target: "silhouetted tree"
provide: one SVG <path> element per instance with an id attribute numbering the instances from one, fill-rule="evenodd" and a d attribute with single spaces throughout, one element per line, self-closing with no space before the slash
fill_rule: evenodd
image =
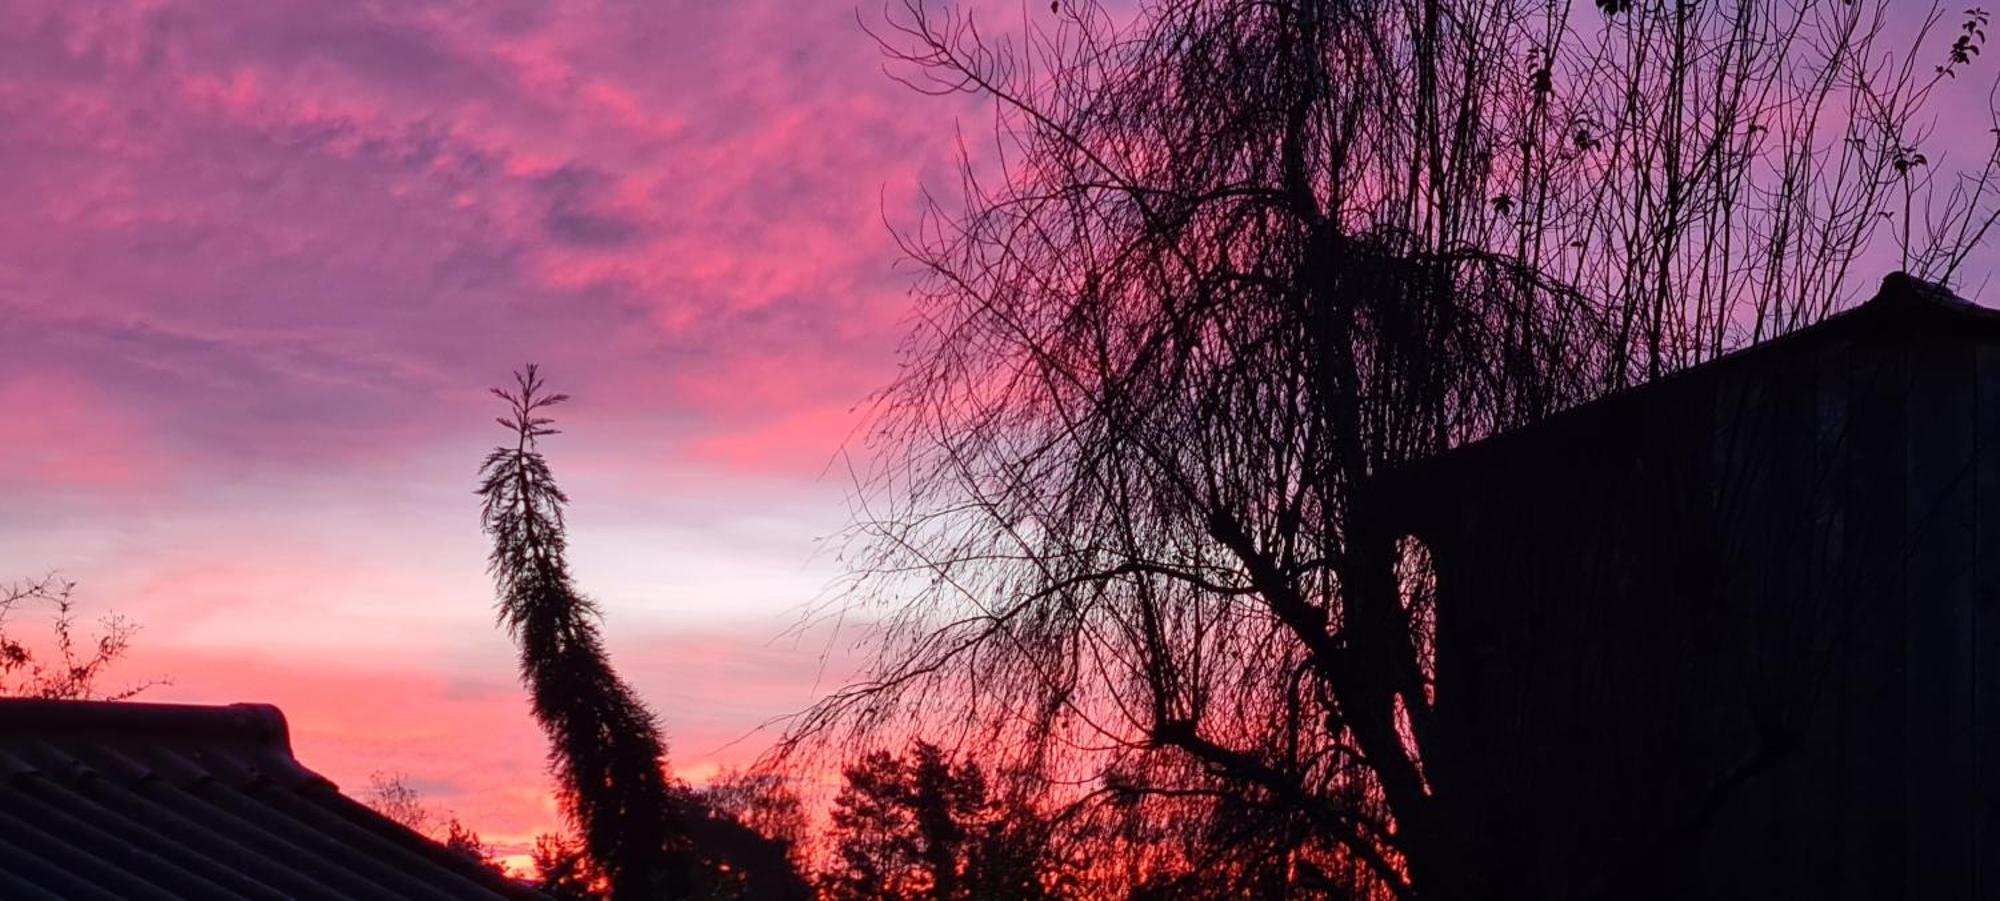
<path id="1" fill-rule="evenodd" d="M 791 842 L 764 834 L 728 813 L 702 805 L 691 825 L 691 833 L 696 850 L 699 873 L 696 889 L 699 897 L 721 899 L 767 899 L 775 901 L 812 898 L 812 889 L 797 867 L 795 847 Z"/>
<path id="2" fill-rule="evenodd" d="M 810 829 L 810 819 L 800 798 L 782 773 L 759 771 L 727 770 L 717 776 L 700 790 L 701 803 L 718 816 L 732 819 L 772 844 L 772 850 L 784 855 L 799 870 Z"/>
<path id="3" fill-rule="evenodd" d="M 507 866 L 497 856 L 494 848 L 483 840 L 478 833 L 465 825 L 456 815 L 447 817 L 444 828 L 443 844 L 447 849 L 459 854 L 503 876 L 511 876 Z"/>
<path id="4" fill-rule="evenodd" d="M 884 898 L 939 899 L 1056 897 L 1066 885 L 1061 862 L 1050 852 L 1045 824 L 1029 810 L 1005 804 L 991 795 L 985 771 L 974 761 L 953 762 L 940 747 L 919 740 L 905 756 L 876 751 L 844 769 L 844 783 L 831 812 L 833 863 L 819 878 L 822 897 L 838 899 Z"/>
<path id="5" fill-rule="evenodd" d="M 601 876 L 594 871 L 581 842 L 556 834 L 537 835 L 531 854 L 531 860 L 536 871 L 535 888 L 558 901 L 599 901 L 604 895 Z"/>
<path id="6" fill-rule="evenodd" d="M 609 896 L 615 900 L 695 897 L 802 898 L 809 889 L 792 864 L 790 844 L 764 835 L 703 803 L 703 798 L 667 772 L 664 743 L 655 716 L 611 668 L 598 628 L 599 611 L 575 586 L 568 568 L 564 507 L 567 501 L 535 443 L 557 432 L 546 412 L 568 396 L 548 393 L 534 365 L 517 373 L 514 388 L 492 392 L 508 404 L 508 415 L 497 420 L 515 437 L 512 446 L 495 447 L 481 466 L 482 525 L 495 544 L 489 560 L 500 598 L 500 618 L 520 647 L 522 676 L 531 691 L 534 714 L 552 741 L 550 756 L 565 813 L 578 830 L 593 870 L 602 874 Z"/>
<path id="7" fill-rule="evenodd" d="M 558 433 L 546 412 L 568 396 L 547 393 L 534 365 L 518 373 L 513 389 L 492 391 L 508 405 L 508 415 L 498 420 L 512 435 L 512 444 L 494 448 L 481 466 L 482 526 L 494 541 L 489 563 L 499 596 L 500 618 L 520 648 L 522 678 L 531 691 L 533 713 L 551 740 L 550 758 L 564 812 L 579 831 L 593 863 L 604 872 L 611 897 L 621 900 L 685 897 L 693 893 L 694 858 L 688 835 L 689 812 L 665 771 L 665 748 L 654 716 L 611 668 L 598 629 L 599 610 L 575 587 L 568 566 L 563 506 L 568 502 L 537 448 L 537 440 Z"/>
<path id="8" fill-rule="evenodd" d="M 422 793 L 410 784 L 403 774 L 377 770 L 370 775 L 368 785 L 360 799 L 376 812 L 406 828 L 439 842 L 446 847 L 504 876 L 513 876 L 506 864 L 497 857 L 493 848 L 482 840 L 478 833 L 463 823 L 456 814 L 438 809 L 426 801 Z"/>
<path id="9" fill-rule="evenodd" d="M 158 678 L 109 692 L 100 690 L 98 682 L 106 670 L 125 657 L 137 626 L 115 614 L 99 620 L 102 630 L 95 637 L 78 635 L 76 602 L 73 597 L 74 583 L 50 575 L 39 579 L 0 586 L 0 697 L 20 697 L 59 700 L 126 700 L 168 680 Z M 40 609 L 51 617 L 48 637 L 40 640 L 25 639 L 10 627 L 10 618 L 31 609 Z"/>
<path id="10" fill-rule="evenodd" d="M 426 801 L 421 792 L 410 785 L 403 774 L 386 771 L 377 771 L 370 774 L 368 785 L 361 795 L 361 800 L 374 811 L 414 832 L 431 836 L 443 816 Z"/>
<path id="11" fill-rule="evenodd" d="M 1880 38 L 1888 7 L 1872 0 L 1569 5 L 1517 0 L 1151 0 L 1128 22 L 1092 2 L 1064 2 L 1017 40 L 997 39 L 956 5 L 903 0 L 880 37 L 901 78 L 929 93 L 975 95 L 994 105 L 994 144 L 962 164 L 958 203 L 939 199 L 903 243 L 922 270 L 905 368 L 879 404 L 872 471 L 861 475 L 854 604 L 887 606 L 878 670 L 802 719 L 793 739 L 848 747 L 946 722 L 1012 770 L 1040 774 L 1059 822 L 1106 843 L 1094 877 L 1128 886 L 1173 874 L 1217 878 L 1206 892 L 1264 891 L 1272 882 L 1366 896 L 1480 897 L 1487 870 L 1477 825 L 1454 816 L 1454 763 L 1437 752 L 1425 573 L 1369 503 L 1377 474 L 1816 320 L 1855 296 L 1851 268 L 1875 244 L 1920 276 L 1948 281 L 1994 221 L 1995 166 L 1989 157 L 1958 180 L 1934 174 L 1919 116 L 1934 90 L 1975 58 L 1956 50 L 1934 70 Z"/>

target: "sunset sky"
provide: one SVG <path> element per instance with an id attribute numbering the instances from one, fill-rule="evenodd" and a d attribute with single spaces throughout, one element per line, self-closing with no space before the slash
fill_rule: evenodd
<path id="1" fill-rule="evenodd" d="M 82 3 L 5 1 L 0 12 L 0 399 L 10 423 L 0 453 L 0 576 L 16 579 L 55 570 L 77 582 L 88 613 L 120 612 L 144 627 L 115 681 L 170 676 L 144 700 L 277 703 L 287 712 L 301 759 L 356 792 L 375 769 L 405 772 L 429 797 L 503 845 L 555 825 L 539 734 L 528 717 L 509 642 L 495 626 L 473 491 L 477 460 L 501 435 L 485 390 L 531 359 L 576 398 L 547 449 L 573 501 L 573 543 L 581 583 L 603 603 L 615 661 L 665 719 L 679 772 L 695 780 L 769 745 L 757 725 L 813 699 L 829 636 L 786 634 L 836 569 L 816 543 L 845 522 L 844 480 L 832 463 L 869 392 L 891 376 L 907 303 L 885 218 L 906 220 L 924 180 L 947 182 L 955 108 L 894 85 L 848 3 L 409 2 Z"/>
<path id="2" fill-rule="evenodd" d="M 759 724 L 801 707 L 845 674 L 837 635 L 792 629 L 839 568 L 821 542 L 847 520 L 840 452 L 869 393 L 892 377 L 909 307 L 888 223 L 911 224 L 921 186 L 949 187 L 955 127 L 982 126 L 971 101 L 921 98 L 887 78 L 851 3 L 808 0 L 685 2 L 403 0 L 223 2 L 0 0 L 0 404 L 7 412 L 0 468 L 0 580 L 57 572 L 76 581 L 88 615 L 119 612 L 143 626 L 114 682 L 169 677 L 145 701 L 277 703 L 289 716 L 299 757 L 354 793 L 378 770 L 395 772 L 507 851 L 559 822 L 507 638 L 495 625 L 473 490 L 480 455 L 501 436 L 486 389 L 529 360 L 575 398 L 545 449 L 571 499 L 578 578 L 604 606 L 614 660 L 665 720 L 678 772 L 694 780 L 756 756 L 773 738 Z M 1015 19 L 1047 4 L 992 4 Z"/>

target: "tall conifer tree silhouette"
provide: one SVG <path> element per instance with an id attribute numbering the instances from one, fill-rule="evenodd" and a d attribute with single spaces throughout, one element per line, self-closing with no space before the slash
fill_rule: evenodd
<path id="1" fill-rule="evenodd" d="M 494 539 L 488 567 L 495 580 L 500 619 L 520 648 L 522 678 L 532 694 L 533 713 L 550 739 L 550 757 L 564 811 L 581 834 L 589 855 L 608 877 L 612 898 L 620 900 L 685 897 L 692 892 L 693 861 L 682 811 L 664 767 L 664 745 L 655 717 L 610 667 L 600 634 L 598 607 L 577 590 L 567 566 L 564 507 L 568 500 L 536 446 L 538 439 L 558 433 L 546 412 L 569 396 L 548 392 L 534 365 L 517 372 L 512 389 L 491 389 L 509 408 L 497 421 L 514 435 L 511 442 L 492 449 L 481 466 L 482 527 Z"/>

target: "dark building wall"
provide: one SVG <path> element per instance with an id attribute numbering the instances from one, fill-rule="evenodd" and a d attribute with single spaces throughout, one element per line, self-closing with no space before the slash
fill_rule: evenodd
<path id="1" fill-rule="evenodd" d="M 1808 331 L 1421 465 L 1386 482 L 1409 531 L 1431 548 L 1437 577 L 1437 707 L 1445 744 L 1425 755 L 1435 789 L 1460 801 L 1499 895 L 1548 898 L 1657 897 L 2000 898 L 2000 470 L 2000 333 L 1993 317 L 1892 280 L 1881 299 Z"/>

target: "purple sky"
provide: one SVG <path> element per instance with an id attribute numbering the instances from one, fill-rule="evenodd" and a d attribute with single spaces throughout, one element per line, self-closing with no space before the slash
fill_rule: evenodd
<path id="1" fill-rule="evenodd" d="M 682 773 L 696 779 L 763 749 L 769 733 L 735 742 L 767 718 L 801 707 L 841 671 L 821 667 L 827 636 L 784 637 L 836 570 L 815 541 L 844 524 L 843 480 L 823 473 L 859 419 L 855 407 L 894 373 L 907 284 L 883 218 L 909 225 L 920 184 L 950 187 L 954 121 L 983 124 L 970 103 L 920 98 L 887 79 L 851 4 L 810 0 L 703 2 L 0 0 L 0 402 L 10 414 L 0 462 L 0 580 L 57 570 L 78 582 L 89 613 L 117 610 L 144 626 L 123 677 L 172 676 L 146 700 L 279 703 L 288 712 L 301 758 L 353 791 L 375 770 L 397 771 L 509 851 L 555 823 L 537 734 L 514 676 L 512 648 L 494 624 L 473 486 L 479 456 L 500 437 L 485 390 L 531 359 L 576 399 L 546 450 L 574 500 L 573 541 L 581 583 L 604 603 L 615 659 L 664 717 Z M 1009 16 L 1046 7 L 995 2 Z"/>
<path id="2" fill-rule="evenodd" d="M 484 389 L 531 359 L 576 399 L 547 450 L 575 501 L 573 537 L 581 580 L 605 605 L 616 659 L 668 722 L 677 765 L 691 778 L 757 753 L 767 738 L 733 739 L 812 698 L 826 640 L 781 637 L 834 571 L 814 542 L 844 522 L 843 480 L 820 476 L 857 420 L 854 408 L 891 375 L 906 302 L 884 216 L 907 218 L 921 180 L 948 181 L 954 108 L 892 84 L 849 5 L 828 3 L 117 2 L 0 2 L 0 277 L 0 396 L 13 427 L 0 448 L 0 573 L 17 578 L 59 568 L 95 613 L 116 609 L 144 626 L 124 677 L 173 676 L 147 700 L 277 702 L 289 712 L 301 757 L 353 790 L 375 769 L 398 770 L 493 839 L 513 844 L 552 824 L 541 746 L 514 678 L 512 648 L 494 625 L 472 490 L 477 459 L 499 436 Z"/>

